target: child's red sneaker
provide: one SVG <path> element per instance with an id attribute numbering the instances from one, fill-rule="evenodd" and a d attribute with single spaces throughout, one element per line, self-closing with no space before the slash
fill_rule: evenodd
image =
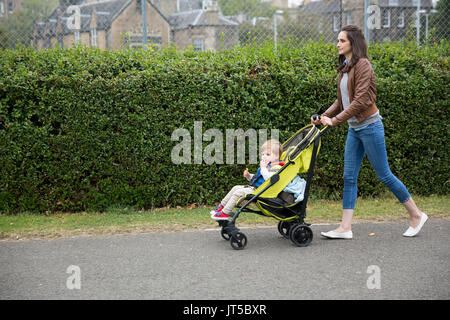
<path id="1" fill-rule="evenodd" d="M 222 212 L 224 211 L 219 211 L 221 212 L 217 212 L 215 215 L 211 216 L 212 219 L 217 220 L 228 220 L 229 217 L 230 216 L 224 213 Z"/>
<path id="2" fill-rule="evenodd" d="M 223 210 L 222 209 L 225 207 L 223 205 L 219 204 L 214 210 L 210 211 L 210 215 L 214 215 L 219 212 Z"/>

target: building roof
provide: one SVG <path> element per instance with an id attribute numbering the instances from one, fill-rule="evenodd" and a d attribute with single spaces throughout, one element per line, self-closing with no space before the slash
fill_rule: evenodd
<path id="1" fill-rule="evenodd" d="M 330 13 L 339 12 L 340 8 L 340 4 L 339 0 L 330 1 L 328 0 L 321 0 L 317 1 L 312 1 L 303 6 L 300 6 L 300 12 L 307 14 L 325 14 Z M 417 7 L 417 0 L 379 0 L 378 5 L 380 7 L 386 8 L 391 7 L 389 8 L 401 7 L 399 8 Z M 432 0 L 421 0 L 421 8 L 432 8 Z M 345 11 L 345 4 L 344 9 Z"/>
<path id="2" fill-rule="evenodd" d="M 80 9 L 80 32 L 85 32 L 90 30 L 91 19 L 95 10 L 97 25 L 97 29 L 101 30 L 109 28 L 114 20 L 133 0 L 104 0 L 106 1 L 87 3 L 82 3 L 77 5 Z M 64 34 L 73 33 L 73 30 L 69 28 L 68 23 L 69 18 L 73 16 L 73 12 L 67 12 L 67 6 L 59 6 L 48 16 L 46 20 L 49 31 L 49 33 L 54 35 L 58 26 L 58 22 L 60 21 L 62 30 Z M 40 22 L 36 24 L 38 34 L 43 35 L 45 26 L 46 26 L 45 22 Z"/>
<path id="3" fill-rule="evenodd" d="M 328 5 L 327 1 L 326 0 L 322 0 L 320 1 L 313 1 L 309 2 L 305 5 L 301 5 L 300 7 L 300 11 L 303 13 L 308 14 L 313 14 L 324 13 L 325 10 Z"/>
<path id="4" fill-rule="evenodd" d="M 83 3 L 77 5 L 80 9 L 80 32 L 89 32 L 92 18 L 95 10 L 97 30 L 102 30 L 109 29 L 112 23 L 130 4 L 133 0 L 106 0 L 97 2 Z M 165 20 L 175 29 L 185 29 L 194 26 L 203 26 L 207 25 L 206 20 L 206 10 L 202 9 L 198 9 L 180 12 L 172 14 L 166 18 L 151 1 L 147 1 L 161 16 Z M 63 34 L 70 34 L 74 32 L 68 25 L 68 21 L 74 12 L 67 12 L 68 5 L 61 5 L 54 10 L 46 20 L 36 24 L 37 35 L 43 37 L 47 26 L 49 35 L 55 35 L 59 23 Z M 190 9 L 198 6 L 201 2 L 189 0 L 180 0 L 180 10 Z M 219 11 L 218 15 L 219 21 L 217 25 L 232 26 L 237 26 L 238 23 L 225 17 Z"/>
<path id="5" fill-rule="evenodd" d="M 411 7 L 416 8 L 418 0 L 379 0 L 378 6 L 382 7 Z M 421 8 L 430 8 L 434 5 L 432 5 L 432 0 L 421 0 Z"/>
<path id="6" fill-rule="evenodd" d="M 194 10 L 181 12 L 180 12 L 169 15 L 168 19 L 171 26 L 175 29 L 185 29 L 190 28 L 196 26 L 207 26 L 206 14 L 205 14 L 207 10 L 201 9 Z M 214 25 L 231 26 L 237 26 L 238 23 L 227 18 L 219 11 L 218 14 L 218 24 Z"/>

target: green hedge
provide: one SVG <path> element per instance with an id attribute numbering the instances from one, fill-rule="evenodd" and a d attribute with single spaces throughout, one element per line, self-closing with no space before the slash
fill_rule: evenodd
<path id="1" fill-rule="evenodd" d="M 336 98 L 336 50 L 334 45 L 311 42 L 300 46 L 286 46 L 278 50 L 278 57 L 270 45 L 259 48 L 249 47 L 214 53 L 180 52 L 170 48 L 158 52 L 137 50 L 103 51 L 83 47 L 37 51 L 26 49 L 0 51 L 0 209 L 1 213 L 60 211 L 104 210 L 110 206 L 121 205 L 148 208 L 196 203 L 212 204 L 220 200 L 233 185 L 244 183 L 242 173 L 247 165 L 229 164 L 173 164 L 170 151 L 179 143 L 170 139 L 175 129 L 187 128 L 193 137 L 194 121 L 202 121 L 203 131 L 214 127 L 225 134 L 226 129 L 278 129 L 282 142 L 307 123 L 312 113 L 325 110 Z M 449 48 L 448 43 L 420 48 L 411 43 L 388 43 L 371 45 L 369 53 L 377 78 L 377 104 L 384 119 L 388 155 L 391 168 L 413 194 L 448 194 L 449 152 Z M 343 154 L 347 124 L 329 131 L 324 138 L 312 189 L 313 197 L 340 198 L 342 193 Z M 359 193 L 363 196 L 378 196 L 387 190 L 377 179 L 368 161 L 364 160 L 359 179 Z M 248 168 L 254 172 L 258 166 L 252 163 Z"/>

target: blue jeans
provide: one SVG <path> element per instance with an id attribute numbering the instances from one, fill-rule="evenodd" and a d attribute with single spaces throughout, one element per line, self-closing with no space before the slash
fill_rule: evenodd
<path id="1" fill-rule="evenodd" d="M 344 176 L 343 209 L 354 209 L 357 196 L 357 179 L 364 155 L 366 154 L 379 180 L 390 189 L 401 203 L 406 202 L 411 197 L 408 191 L 402 182 L 391 173 L 387 159 L 387 155 L 385 143 L 383 123 L 381 119 L 376 122 L 361 128 L 349 128 L 346 142 L 344 160 Z"/>

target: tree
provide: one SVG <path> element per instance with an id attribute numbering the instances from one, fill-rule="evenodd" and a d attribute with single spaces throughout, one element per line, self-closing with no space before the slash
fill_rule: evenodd
<path id="1" fill-rule="evenodd" d="M 437 13 L 430 15 L 430 27 L 435 29 L 434 33 L 437 38 L 445 39 L 450 40 L 450 28 L 449 24 L 450 10 L 450 0 L 439 0 L 436 7 Z"/>
<path id="2" fill-rule="evenodd" d="M 0 48 L 14 48 L 19 44 L 27 46 L 31 44 L 30 40 L 34 30 L 36 21 L 44 20 L 55 9 L 58 4 L 58 0 L 23 0 L 22 4 L 23 9 L 15 12 L 7 17 L 0 26 Z"/>
<path id="3" fill-rule="evenodd" d="M 231 16 L 235 15 L 239 13 L 243 13 L 247 14 L 250 18 L 257 17 L 272 17 L 274 10 L 270 2 L 261 2 L 261 0 L 217 0 L 222 13 L 226 16 Z"/>

